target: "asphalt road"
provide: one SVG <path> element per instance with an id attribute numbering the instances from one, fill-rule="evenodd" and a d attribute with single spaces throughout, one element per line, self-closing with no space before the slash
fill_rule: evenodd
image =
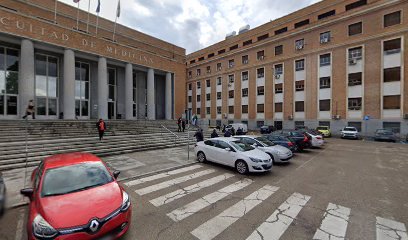
<path id="1" fill-rule="evenodd" d="M 239 175 L 231 169 L 210 163 L 193 165 L 153 177 L 124 182 L 125 187 L 132 198 L 133 208 L 133 216 L 131 228 L 124 239 L 131 240 L 179 239 L 183 240 L 204 239 L 228 240 L 253 239 L 408 239 L 406 227 L 408 222 L 408 145 L 333 139 L 329 139 L 327 145 L 322 149 L 313 149 L 307 152 L 298 154 L 292 159 L 290 164 L 282 164 L 275 166 L 270 173 L 244 176 Z M 0 222 L 0 239 L 25 239 L 25 219 L 28 209 L 22 208 L 10 210 Z"/>

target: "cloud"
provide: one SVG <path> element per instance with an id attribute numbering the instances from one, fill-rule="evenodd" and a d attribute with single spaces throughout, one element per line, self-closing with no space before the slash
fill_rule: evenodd
<path id="1" fill-rule="evenodd" d="M 240 27 L 248 24 L 253 28 L 317 2 L 321 0 L 279 0 L 275 1 L 265 0 L 192 0 L 121 0 L 121 16 L 118 21 L 120 23 L 145 33 L 185 48 L 190 53 L 218 42 L 224 39 L 226 34 L 233 31 L 238 31 Z M 114 20 L 115 16 L 117 1 L 113 0 L 101 0 L 101 11 L 100 16 L 109 19 Z M 88 0 L 82 0 L 80 3 L 80 9 L 88 10 Z M 97 2 L 96 0 L 91 0 L 91 14 L 95 11 Z M 61 1 L 76 6 L 72 0 L 59 0 Z"/>

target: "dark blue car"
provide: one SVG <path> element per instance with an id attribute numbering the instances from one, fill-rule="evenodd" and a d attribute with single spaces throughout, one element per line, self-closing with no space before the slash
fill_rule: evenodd
<path id="1" fill-rule="evenodd" d="M 278 145 L 283 146 L 289 149 L 293 152 L 297 152 L 298 150 L 297 145 L 290 140 L 290 139 L 285 136 L 279 135 L 266 135 L 265 137 L 270 141 Z"/>

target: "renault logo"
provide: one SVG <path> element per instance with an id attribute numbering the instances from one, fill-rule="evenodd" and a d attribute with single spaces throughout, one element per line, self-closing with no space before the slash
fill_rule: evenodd
<path id="1" fill-rule="evenodd" d="M 89 226 L 90 231 L 93 233 L 94 233 L 98 230 L 99 224 L 100 223 L 96 220 L 92 220 Z"/>

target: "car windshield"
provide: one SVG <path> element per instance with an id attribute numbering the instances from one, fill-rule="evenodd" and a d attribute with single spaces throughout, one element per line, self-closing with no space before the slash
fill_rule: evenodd
<path id="1" fill-rule="evenodd" d="M 316 128 L 318 130 L 328 130 L 328 127 L 325 127 L 321 126 Z"/>
<path id="2" fill-rule="evenodd" d="M 229 143 L 238 151 L 243 152 L 254 150 L 255 149 L 251 146 L 242 142 L 238 141 L 233 141 Z"/>
<path id="3" fill-rule="evenodd" d="M 81 191 L 92 188 L 98 186 L 104 185 L 113 181 L 113 179 L 106 168 L 105 165 L 100 162 L 93 162 L 91 163 L 85 163 L 62 167 L 46 170 L 44 178 L 41 193 L 42 197 L 61 195 Z"/>
<path id="4" fill-rule="evenodd" d="M 256 139 L 256 140 L 267 146 L 274 146 L 275 144 L 264 137 L 258 137 L 254 139 Z"/>
<path id="5" fill-rule="evenodd" d="M 348 127 L 344 128 L 344 131 L 357 131 L 356 128 L 352 127 Z"/>
<path id="6" fill-rule="evenodd" d="M 389 130 L 385 129 L 380 129 L 376 131 L 378 134 L 389 135 L 393 135 L 393 132 Z"/>

